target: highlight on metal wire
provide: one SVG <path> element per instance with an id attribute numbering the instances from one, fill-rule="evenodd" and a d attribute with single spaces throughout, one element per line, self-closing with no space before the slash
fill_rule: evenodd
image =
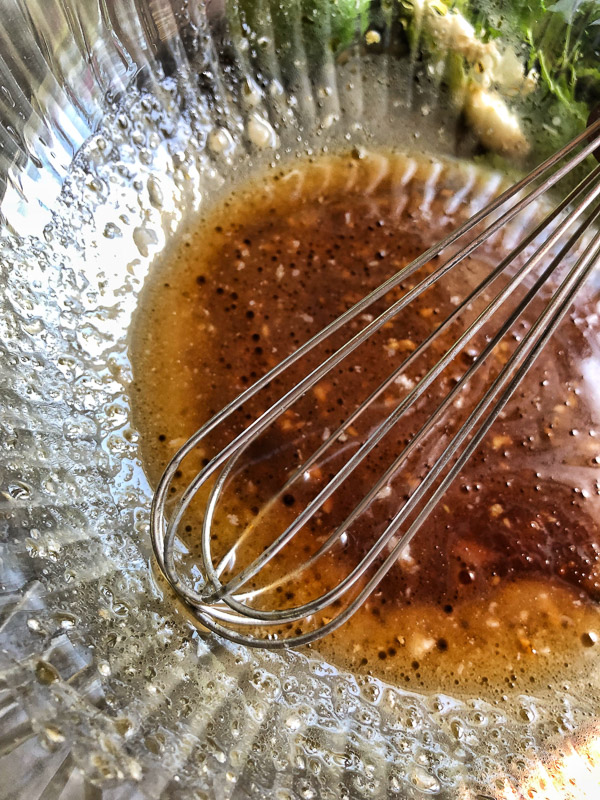
<path id="1" fill-rule="evenodd" d="M 475 300 L 494 295 L 438 360 L 371 432 L 311 501 L 259 555 L 223 580 L 233 553 L 227 553 L 216 564 L 210 544 L 216 509 L 226 484 L 250 446 L 279 417 L 381 327 L 452 270 L 459 268 L 474 251 L 556 186 L 600 146 L 600 119 L 450 234 L 397 273 L 293 352 L 201 427 L 174 455 L 157 486 L 151 510 L 151 537 L 158 566 L 175 592 L 197 619 L 210 630 L 240 644 L 272 648 L 309 643 L 342 625 L 374 592 L 476 450 L 565 315 L 577 293 L 600 260 L 600 233 L 595 226 L 600 214 L 600 165 L 594 169 L 567 195 L 545 208 L 545 215 L 457 305 L 401 364 L 291 473 L 280 490 L 240 536 L 240 542 L 253 535 L 267 512 L 305 473 L 322 460 L 351 424 L 434 343 Z M 313 554 L 293 574 L 277 579 L 280 584 L 313 567 L 324 553 L 330 551 L 406 462 L 425 445 L 426 438 L 523 313 L 540 297 L 543 287 L 551 289 L 543 307 L 490 385 L 476 399 L 470 414 L 431 463 L 425 454 L 426 472 L 365 555 L 335 586 L 313 599 L 288 608 L 270 608 L 260 601 L 275 587 L 272 581 L 261 586 L 260 573 L 278 556 L 407 411 L 419 401 L 447 367 L 485 325 L 498 320 L 497 331 L 407 445 L 400 448 L 397 456 Z M 249 399 L 366 310 L 434 259 L 444 254 L 434 268 L 381 313 L 358 330 L 237 435 L 200 470 L 172 505 L 170 489 L 182 462 L 216 429 Z M 197 565 L 201 578 L 180 576 L 175 546 L 183 518 L 201 487 L 210 487 L 202 518 L 201 555 Z M 508 312 L 505 305 L 519 286 L 528 290 Z M 495 281 L 504 274 L 509 278 L 496 292 Z M 293 632 L 280 635 L 282 625 Z"/>

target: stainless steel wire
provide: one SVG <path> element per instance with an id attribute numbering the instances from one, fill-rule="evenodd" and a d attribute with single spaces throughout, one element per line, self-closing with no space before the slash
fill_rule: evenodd
<path id="1" fill-rule="evenodd" d="M 539 222 L 388 377 L 354 410 L 290 476 L 242 534 L 234 546 L 215 566 L 211 546 L 211 531 L 224 487 L 250 445 L 282 414 L 366 340 L 564 178 L 600 145 L 600 119 L 450 234 L 397 273 L 297 349 L 207 422 L 179 449 L 166 468 L 154 496 L 151 512 L 151 538 L 159 568 L 181 599 L 204 626 L 236 643 L 273 648 L 309 643 L 342 625 L 368 598 L 400 556 L 475 451 L 568 310 L 575 295 L 600 260 L 600 235 L 595 226 L 600 214 L 600 166 L 596 167 Z M 314 599 L 292 608 L 256 608 L 251 602 L 315 564 L 374 501 L 380 491 L 418 449 L 454 401 L 544 287 L 553 286 L 550 298 L 483 396 L 365 556 L 336 586 Z M 318 549 L 294 573 L 262 585 L 244 589 L 281 552 L 387 434 L 440 377 L 444 370 L 478 332 L 496 315 L 503 319 L 498 331 L 410 441 Z M 377 398 L 409 368 L 452 324 L 505 273 L 511 276 L 436 363 L 369 435 L 290 525 L 253 560 L 225 582 L 220 580 L 232 555 L 254 532 L 277 502 L 308 469 L 315 465 Z M 453 253 L 407 292 L 359 330 L 241 432 L 201 469 L 186 487 L 167 519 L 167 503 L 172 483 L 182 463 L 207 436 L 273 380 L 444 251 Z M 194 497 L 210 478 L 214 480 L 203 512 L 199 592 L 179 574 L 175 554 L 176 533 Z M 513 310 L 502 318 L 502 307 L 529 276 L 534 282 Z M 271 628 L 307 620 L 309 629 L 282 637 L 270 633 Z M 561 281 L 552 278 L 579 243 L 575 261 Z M 327 619 L 318 620 L 326 609 Z"/>

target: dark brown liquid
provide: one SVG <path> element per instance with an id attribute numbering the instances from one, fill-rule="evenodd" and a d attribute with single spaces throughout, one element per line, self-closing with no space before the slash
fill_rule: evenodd
<path id="1" fill-rule="evenodd" d="M 600 329 L 592 290 L 583 293 L 469 463 L 362 609 L 345 626 L 316 645 L 323 654 L 347 666 L 372 670 L 392 680 L 437 688 L 477 683 L 502 687 L 545 680 L 595 650 L 600 594 L 599 419 L 597 341 Z M 473 211 L 473 202 L 487 190 L 484 174 L 464 193 L 466 177 L 460 168 L 384 156 L 359 160 L 340 156 L 262 180 L 235 194 L 188 236 L 150 284 L 138 315 L 132 349 L 135 384 L 134 404 L 149 476 L 155 482 L 172 454 L 200 425 L 301 344 L 451 230 Z M 454 342 L 484 304 L 478 300 L 348 428 L 332 450 L 291 486 L 265 515 L 261 510 L 288 477 L 450 313 L 501 257 L 505 246 L 498 238 L 391 319 L 284 414 L 246 451 L 224 496 L 212 530 L 215 553 L 224 553 L 246 525 L 256 525 L 231 564 L 233 574 L 284 530 Z M 427 472 L 524 335 L 544 302 L 539 296 L 436 425 L 425 443 L 388 481 L 375 500 L 334 547 L 296 581 L 274 588 L 264 605 L 295 606 L 336 585 L 360 561 Z M 272 581 L 301 564 L 321 545 L 407 444 L 492 338 L 499 322 L 523 295 L 523 291 L 464 347 L 423 396 L 355 470 L 263 574 Z M 440 263 L 435 259 L 372 306 L 365 313 L 253 398 L 208 438 L 178 478 L 181 489 L 199 466 L 347 339 L 404 294 Z M 193 549 L 198 540 L 199 503 L 186 518 L 186 542 Z M 504 285 L 504 277 L 490 287 L 487 300 Z M 295 624 L 279 631 L 281 635 L 303 628 Z"/>

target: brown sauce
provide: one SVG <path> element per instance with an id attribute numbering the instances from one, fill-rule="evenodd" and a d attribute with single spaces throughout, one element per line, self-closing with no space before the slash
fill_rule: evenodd
<path id="1" fill-rule="evenodd" d="M 324 656 L 347 668 L 371 671 L 399 684 L 439 689 L 479 686 L 497 692 L 554 681 L 596 658 L 600 628 L 600 395 L 598 300 L 591 289 L 584 291 L 470 462 L 362 609 L 345 626 L 314 645 Z M 149 280 L 136 318 L 131 349 L 134 374 L 133 402 L 147 474 L 154 485 L 172 453 L 204 422 L 289 353 L 469 216 L 491 190 L 491 177 L 456 166 L 388 154 L 359 158 L 336 156 L 266 176 L 236 191 L 186 234 Z M 391 320 L 287 412 L 249 449 L 224 495 L 213 529 L 214 552 L 223 554 L 246 526 L 261 521 L 237 552 L 233 573 L 289 524 L 454 341 L 483 306 L 476 301 L 343 435 L 334 447 L 262 517 L 261 509 L 296 467 L 455 309 L 458 301 L 496 264 L 510 242 L 508 233 L 473 256 Z M 539 296 L 436 426 L 424 450 L 413 454 L 336 546 L 296 580 L 273 589 L 263 603 L 285 607 L 306 601 L 338 583 L 366 553 L 439 454 L 528 329 L 544 298 Z M 500 317 L 496 316 L 458 355 L 426 393 L 340 487 L 264 574 L 272 581 L 301 564 L 325 540 L 412 437 L 489 341 Z M 181 472 L 175 489 L 183 487 L 198 467 L 353 333 L 397 299 L 440 262 L 436 259 L 369 308 L 365 316 L 331 339 L 252 400 L 208 439 Z M 201 506 L 196 504 L 185 519 L 185 541 L 194 557 Z M 303 629 L 297 623 L 280 631 L 280 635 Z M 489 289 L 487 299 L 503 285 L 503 278 Z"/>

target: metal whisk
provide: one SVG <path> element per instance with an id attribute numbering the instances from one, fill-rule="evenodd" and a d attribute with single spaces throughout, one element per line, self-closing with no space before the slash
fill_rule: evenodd
<path id="1" fill-rule="evenodd" d="M 226 483 L 243 454 L 274 421 L 361 344 L 571 172 L 600 146 L 600 119 L 562 149 L 492 201 L 452 233 L 370 293 L 282 361 L 206 423 L 180 448 L 165 470 L 155 493 L 151 515 L 151 538 L 160 570 L 193 615 L 209 629 L 237 643 L 272 648 L 309 643 L 340 626 L 364 603 L 398 559 L 486 435 L 570 307 L 575 296 L 600 259 L 600 233 L 595 224 L 600 216 L 600 166 L 596 167 L 519 242 L 400 365 L 292 473 L 269 506 L 315 465 L 366 409 L 478 298 L 482 298 L 502 273 L 511 276 L 432 368 L 412 387 L 282 533 L 267 546 L 259 556 L 222 581 L 229 562 L 228 554 L 215 565 L 210 543 L 215 510 Z M 382 488 L 416 450 L 507 333 L 545 286 L 552 289 L 541 311 L 464 422 L 426 472 L 370 549 L 342 580 L 319 597 L 291 608 L 262 608 L 251 603 L 261 595 L 260 576 L 266 565 L 275 559 L 401 418 L 428 390 L 452 360 L 495 314 L 500 314 L 501 326 L 394 461 L 301 568 L 307 569 L 340 541 L 349 527 L 372 504 Z M 184 459 L 210 434 L 246 402 L 289 368 L 444 251 L 452 252 L 418 283 L 358 331 L 243 430 L 196 474 L 166 517 L 171 485 Z M 209 479 L 213 481 L 202 521 L 200 572 L 194 587 L 178 573 L 175 545 L 180 524 L 195 495 Z M 501 307 L 519 285 L 530 286 L 516 307 L 503 317 Z M 562 262 L 564 272 L 566 254 L 571 254 L 566 273 L 559 280 L 556 274 Z M 281 636 L 281 629 L 287 627 L 295 632 Z M 307 630 L 293 624 L 308 621 Z M 467 233 L 472 237 L 456 250 Z"/>

